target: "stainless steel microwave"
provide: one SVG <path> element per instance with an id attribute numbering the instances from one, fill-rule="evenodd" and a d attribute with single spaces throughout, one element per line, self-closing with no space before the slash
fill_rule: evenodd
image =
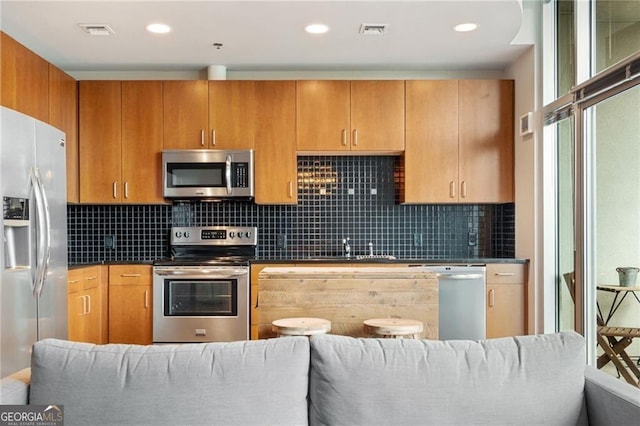
<path id="1" fill-rule="evenodd" d="M 195 149 L 193 150 L 166 150 L 162 152 L 163 176 L 163 194 L 165 198 L 179 200 L 199 199 L 204 200 L 217 200 L 227 198 L 237 198 L 252 199 L 254 195 L 254 150 L 217 150 Z"/>

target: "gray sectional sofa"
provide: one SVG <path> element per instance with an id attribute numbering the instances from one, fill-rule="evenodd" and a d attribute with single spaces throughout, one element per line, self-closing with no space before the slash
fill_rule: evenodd
<path id="1" fill-rule="evenodd" d="M 332 335 L 297 337 L 241 342 L 155 346 L 111 345 L 100 346 L 49 339 L 36 343 L 33 349 L 30 380 L 22 374 L 3 379 L 0 394 L 3 404 L 63 404 L 65 425 L 200 425 L 442 425 L 446 424 L 557 425 L 637 425 L 640 420 L 640 390 L 613 377 L 585 365 L 585 341 L 580 335 L 570 332 L 554 334 L 498 339 L 477 342 L 379 339 L 361 339 Z"/>

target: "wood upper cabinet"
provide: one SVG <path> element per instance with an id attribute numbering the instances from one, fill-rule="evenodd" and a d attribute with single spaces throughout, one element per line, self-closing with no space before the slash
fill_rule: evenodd
<path id="1" fill-rule="evenodd" d="M 456 195 L 458 176 L 458 82 L 454 80 L 412 80 L 406 82 L 406 142 L 404 158 L 405 175 L 403 197 L 402 201 L 406 203 L 419 203 L 424 202 L 445 203 L 459 200 Z"/>
<path id="2" fill-rule="evenodd" d="M 67 201 L 71 203 L 79 203 L 78 138 L 78 113 L 77 82 L 73 78 L 51 64 L 49 66 L 49 123 L 55 127 L 65 132 L 67 183 Z"/>
<path id="3" fill-rule="evenodd" d="M 392 80 L 378 81 L 357 80 L 351 82 L 351 149 L 358 151 L 383 151 L 400 152 L 404 150 L 405 144 L 405 82 Z"/>
<path id="4" fill-rule="evenodd" d="M 160 81 L 80 81 L 79 86 L 80 93 L 79 110 L 80 169 L 80 202 L 85 203 L 163 203 L 161 183 L 162 121 L 161 107 L 162 103 L 162 86 Z"/>
<path id="5" fill-rule="evenodd" d="M 467 203 L 502 203 L 514 201 L 514 153 L 513 149 L 514 139 L 514 82 L 510 80 L 460 80 L 459 85 L 459 179 L 461 184 L 460 201 Z"/>
<path id="6" fill-rule="evenodd" d="M 404 108 L 405 94 L 404 81 L 350 81 L 328 80 L 319 81 L 310 80 L 296 82 L 296 103 L 297 151 L 350 151 L 377 152 L 382 151 L 399 152 L 404 150 Z"/>
<path id="7" fill-rule="evenodd" d="M 162 151 L 163 147 L 162 128 L 162 81 L 122 81 L 122 114 L 121 118 L 122 132 L 122 179 L 123 183 L 122 194 L 122 201 L 128 203 L 163 203 L 162 182 Z"/>
<path id="8" fill-rule="evenodd" d="M 151 265 L 111 265 L 109 269 L 109 343 L 116 343 L 139 344 L 147 345 L 152 343 L 153 339 L 152 323 L 153 319 L 152 302 L 152 276 Z"/>
<path id="9" fill-rule="evenodd" d="M 79 81 L 79 139 L 80 159 L 79 163 L 80 189 L 80 203 L 118 203 L 122 201 L 121 160 L 122 156 L 121 139 L 121 81 Z"/>
<path id="10" fill-rule="evenodd" d="M 402 203 L 502 203 L 513 201 L 513 81 L 509 80 L 416 80 L 406 82 L 406 142 L 404 158 L 404 188 L 401 194 Z"/>
<path id="11" fill-rule="evenodd" d="M 106 343 L 106 337 L 103 333 L 103 289 L 101 266 L 88 267 L 73 269 L 68 271 L 68 339 L 74 341 L 102 344 Z"/>
<path id="12" fill-rule="evenodd" d="M 208 133 L 208 80 L 199 80 L 185 81 L 162 81 L 163 93 L 163 119 L 164 149 L 189 149 L 208 148 L 210 141 Z"/>
<path id="13" fill-rule="evenodd" d="M 45 122 L 49 122 L 49 66 L 48 62 L 3 32 L 0 32 L 0 104 Z"/>
<path id="14" fill-rule="evenodd" d="M 486 338 L 493 338 L 523 335 L 527 333 L 526 320 L 526 278 L 527 264 L 508 264 L 488 264 L 486 269 L 487 289 L 487 299 Z"/>
<path id="15" fill-rule="evenodd" d="M 254 149 L 254 124 L 256 112 L 255 87 L 255 81 L 233 80 L 227 81 L 209 81 L 209 147 L 213 149 Z M 261 110 L 267 106 L 261 104 Z"/>
<path id="16" fill-rule="evenodd" d="M 255 98 L 260 108 L 256 116 L 255 125 L 256 142 L 255 155 L 255 203 L 260 204 L 297 204 L 297 169 L 295 119 L 295 81 L 260 81 L 255 83 Z"/>

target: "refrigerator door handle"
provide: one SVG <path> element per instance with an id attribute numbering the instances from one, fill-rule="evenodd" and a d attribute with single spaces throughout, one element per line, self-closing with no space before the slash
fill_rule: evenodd
<path id="1" fill-rule="evenodd" d="M 50 218 L 48 204 L 39 171 L 35 167 L 31 169 L 30 179 L 34 192 L 34 196 L 36 203 L 37 217 L 36 236 L 37 244 L 36 271 L 32 290 L 37 297 L 41 294 L 48 267 L 50 256 Z"/>

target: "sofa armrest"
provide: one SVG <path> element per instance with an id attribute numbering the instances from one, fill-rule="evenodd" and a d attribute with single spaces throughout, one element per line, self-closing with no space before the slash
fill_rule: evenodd
<path id="1" fill-rule="evenodd" d="M 586 366 L 585 373 L 585 396 L 589 421 L 590 425 L 600 426 L 617 425 L 625 425 L 636 424 L 640 418 L 640 389 L 618 379 L 591 366 Z"/>
<path id="2" fill-rule="evenodd" d="M 26 368 L 1 379 L 0 382 L 0 404 L 5 405 L 24 405 L 28 404 L 29 398 L 29 390 L 31 375 L 31 368 Z"/>

